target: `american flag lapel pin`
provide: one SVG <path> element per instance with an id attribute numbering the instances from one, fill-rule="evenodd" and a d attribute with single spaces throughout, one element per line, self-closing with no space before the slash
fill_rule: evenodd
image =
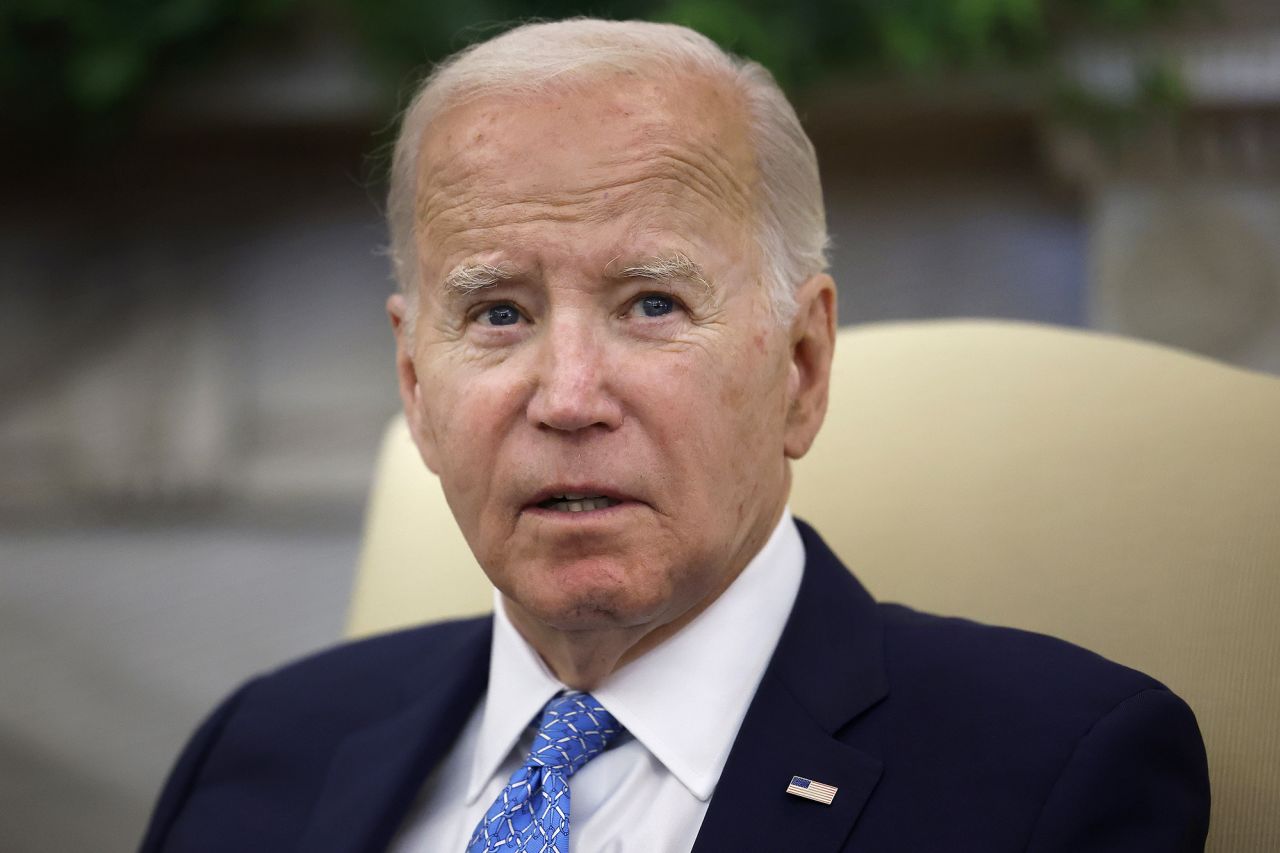
<path id="1" fill-rule="evenodd" d="M 838 791 L 837 787 L 799 776 L 793 776 L 785 792 L 789 794 L 830 805 Z"/>

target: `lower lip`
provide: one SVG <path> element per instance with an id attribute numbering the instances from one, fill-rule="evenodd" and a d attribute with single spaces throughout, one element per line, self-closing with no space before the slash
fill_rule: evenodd
<path id="1" fill-rule="evenodd" d="M 561 524 L 585 524 L 611 521 L 625 514 L 630 510 L 642 506 L 641 502 L 633 501 L 622 501 L 611 506 L 600 509 L 569 512 L 534 506 L 528 507 L 523 510 L 523 514 L 542 521 Z"/>

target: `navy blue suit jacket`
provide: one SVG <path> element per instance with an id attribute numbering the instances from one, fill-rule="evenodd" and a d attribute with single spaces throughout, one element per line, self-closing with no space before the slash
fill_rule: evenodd
<path id="1" fill-rule="evenodd" d="M 1055 639 L 876 603 L 810 528 L 800 525 L 808 557 L 797 601 L 716 788 L 693 851 L 789 851 L 869 853 L 1111 851 L 1202 851 L 1208 822 L 1209 798 L 1205 752 L 1192 711 L 1153 679 Z M 141 848 L 146 853 L 289 851 L 348 853 L 385 850 L 429 773 L 447 751 L 485 690 L 492 620 L 483 618 L 428 626 L 341 646 L 248 683 L 217 709 L 186 746 L 163 791 Z M 839 787 L 830 806 L 785 794 L 793 774 Z"/>

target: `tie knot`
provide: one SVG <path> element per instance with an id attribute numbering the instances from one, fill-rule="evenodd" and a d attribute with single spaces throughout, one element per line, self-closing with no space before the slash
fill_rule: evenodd
<path id="1" fill-rule="evenodd" d="M 531 766 L 542 766 L 560 771 L 567 777 L 608 747 L 610 741 L 624 730 L 617 720 L 588 693 L 573 692 L 555 697 L 547 703 L 527 763 Z"/>

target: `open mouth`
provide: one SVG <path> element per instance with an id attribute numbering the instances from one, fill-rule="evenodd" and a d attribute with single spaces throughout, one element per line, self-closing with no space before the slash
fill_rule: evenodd
<path id="1" fill-rule="evenodd" d="M 593 495 L 573 493 L 553 496 L 536 504 L 538 508 L 562 512 L 577 513 L 605 509 L 619 504 L 620 500 L 601 495 Z"/>

